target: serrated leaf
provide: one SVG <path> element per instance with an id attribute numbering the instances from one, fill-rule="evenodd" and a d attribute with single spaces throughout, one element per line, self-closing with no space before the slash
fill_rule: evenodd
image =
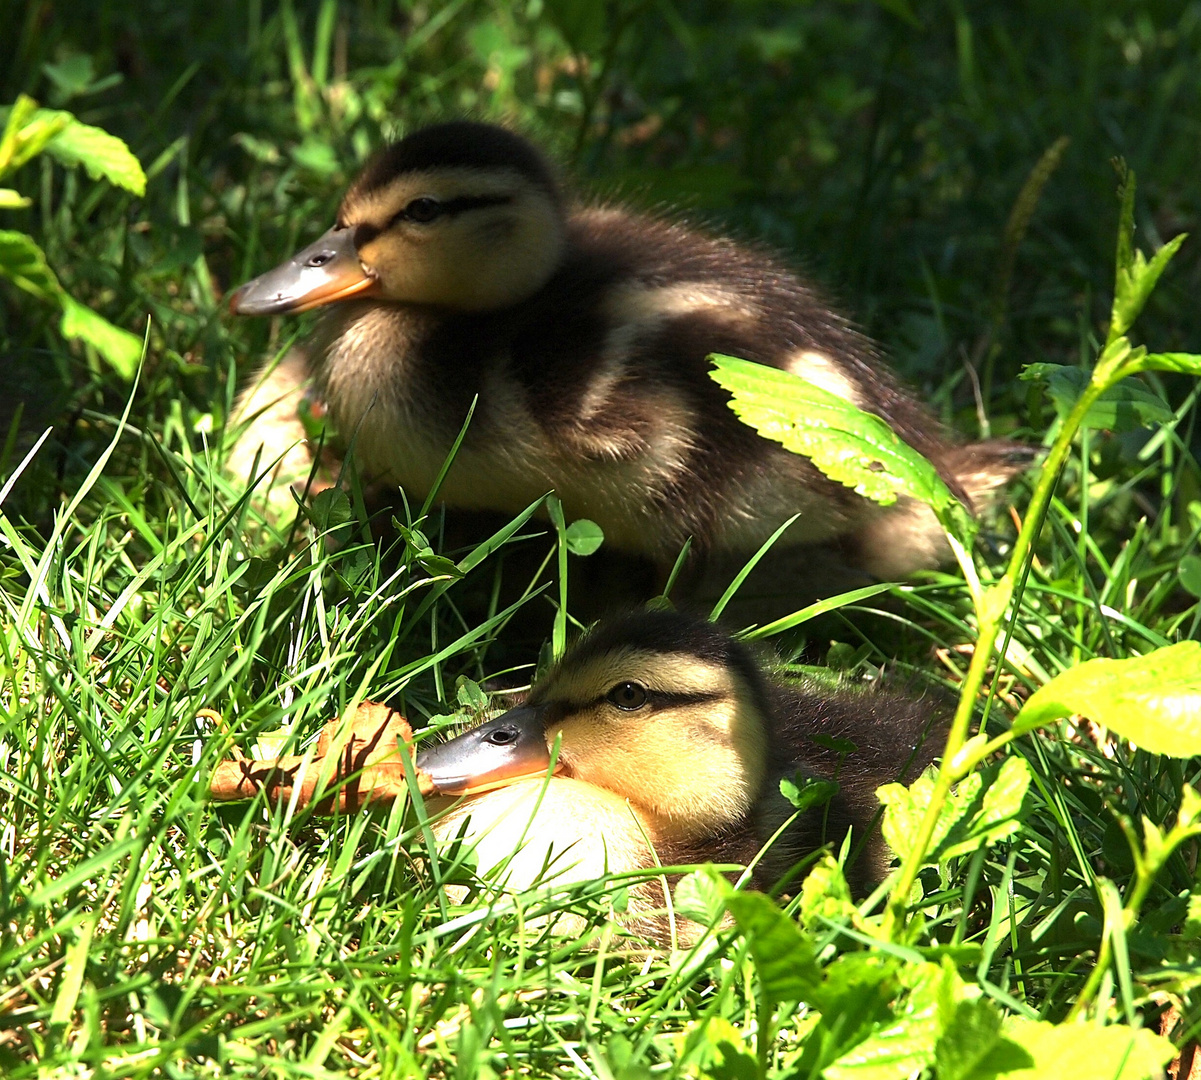
<path id="1" fill-rule="evenodd" d="M 899 495 L 915 498 L 939 511 L 951 505 L 955 499 L 932 464 L 900 439 L 883 419 L 860 409 L 837 395 L 787 372 L 727 356 L 712 355 L 715 370 L 710 376 L 733 395 L 732 410 L 763 437 L 781 443 L 786 449 L 808 457 L 826 476 L 883 505 L 894 503 Z"/>
<path id="2" fill-rule="evenodd" d="M 1110 334 L 1124 334 L 1137 318 L 1168 264 L 1186 238 L 1187 234 L 1179 234 L 1161 247 L 1148 262 L 1141 251 L 1135 250 L 1128 264 L 1117 268 L 1115 294 L 1112 312 Z"/>
<path id="3" fill-rule="evenodd" d="M 65 128 L 72 118 L 69 113 L 58 113 L 48 110 L 41 110 L 32 98 L 22 94 L 10 109 L 1 111 L 6 114 L 5 132 L 0 137 L 0 176 L 17 169 L 43 150 L 51 140 Z"/>
<path id="4" fill-rule="evenodd" d="M 691 1050 L 690 1063 L 698 1075 L 708 1080 L 756 1080 L 760 1076 L 757 1059 L 742 1033 L 723 1017 L 711 1016 L 689 1032 L 689 1042 Z"/>
<path id="5" fill-rule="evenodd" d="M 566 539 L 568 550 L 578 556 L 588 556 L 594 553 L 602 546 L 604 539 L 603 530 L 593 521 L 586 519 L 579 519 L 571 523 L 566 530 Z"/>
<path id="6" fill-rule="evenodd" d="M 970 774 L 962 780 L 943 806 L 925 857 L 926 862 L 939 862 L 968 853 L 1012 834 L 1020 827 L 1023 802 L 1030 783 L 1029 769 L 1021 758 L 1011 757 L 1001 764 Z M 911 850 L 934 789 L 934 779 L 924 775 L 908 787 L 901 784 L 884 785 L 876 791 L 885 808 L 881 829 L 889 848 L 901 858 L 906 858 Z"/>
<path id="7" fill-rule="evenodd" d="M 794 922 L 782 913 L 772 900 L 760 893 L 734 892 L 726 898 L 726 905 L 741 932 L 746 937 L 759 981 L 760 992 L 768 1002 L 812 1000 L 818 991 L 821 980 L 813 944 L 803 935 Z"/>
<path id="8" fill-rule="evenodd" d="M 1091 428 L 1120 432 L 1166 423 L 1172 419 L 1173 413 L 1170 407 L 1157 393 L 1134 379 L 1125 379 L 1104 391 L 1085 414 L 1082 423 Z M 1060 420 L 1066 418 L 1089 383 L 1091 373 L 1078 367 L 1039 363 L 1030 365 L 1020 374 L 1023 380 L 1043 380 Z"/>
<path id="9" fill-rule="evenodd" d="M 20 288 L 44 300 L 58 302 L 64 294 L 40 247 L 26 234 L 9 230 L 0 230 L 0 276 L 7 278 Z"/>
<path id="10" fill-rule="evenodd" d="M 65 165 L 82 165 L 93 179 L 102 179 L 140 196 L 145 194 L 146 177 L 141 165 L 123 140 L 100 129 L 76 120 L 70 113 L 54 113 L 53 116 L 66 116 L 69 121 L 44 147 L 45 151 Z M 49 110 L 39 110 L 39 117 Z"/>
<path id="11" fill-rule="evenodd" d="M 846 953 L 836 959 L 825 969 L 823 982 L 813 1003 L 821 1012 L 821 1022 L 807 1041 L 833 1061 L 819 1071 L 826 1080 L 904 1080 L 922 1068 L 932 1057 L 934 1041 L 937 1035 L 937 997 L 919 976 L 917 993 L 905 995 L 897 1006 L 896 1002 L 908 981 L 907 962 L 895 956 L 876 953 Z M 920 977 L 928 968 L 939 974 L 935 965 L 921 965 Z"/>
<path id="12" fill-rule="evenodd" d="M 852 899 L 849 887 L 840 866 L 829 854 L 823 854 L 802 881 L 799 914 L 800 923 L 804 929 L 812 931 L 824 931 L 830 923 L 842 923 L 853 924 L 859 922 L 858 910 Z"/>
<path id="13" fill-rule="evenodd" d="M 1085 662 L 1063 672 L 1033 694 L 1020 711 L 1012 728 L 1017 735 L 1067 716 L 1081 714 L 1154 753 L 1183 757 L 1201 753 L 1201 642 L 1186 641 L 1129 659 L 1096 659 Z"/>
<path id="14" fill-rule="evenodd" d="M 60 327 L 61 332 L 65 337 L 85 341 L 97 350 L 119 376 L 128 381 L 134 377 L 142 354 L 143 342 L 136 336 L 114 325 L 89 308 L 63 292 L 60 296 L 63 312 Z"/>
<path id="15" fill-rule="evenodd" d="M 1034 1063 L 1029 1067 L 1003 1072 L 1005 1080 L 1044 1080 L 1048 1077 L 1069 1077 L 1073 1080 L 1147 1080 L 1162 1075 L 1161 1070 L 1177 1053 L 1169 1041 L 1145 1029 L 1136 1030 L 1122 1025 L 1104 1027 L 1066 1023 L 1058 1025 L 1012 1017 L 1002 1027 L 1002 1035 L 1017 1044 L 1032 1057 Z"/>

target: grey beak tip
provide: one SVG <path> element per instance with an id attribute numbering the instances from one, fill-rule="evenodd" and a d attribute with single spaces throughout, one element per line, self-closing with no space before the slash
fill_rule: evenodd
<path id="1" fill-rule="evenodd" d="M 286 308 L 291 301 L 278 291 L 264 294 L 255 288 L 257 279 L 242 285 L 231 297 L 229 307 L 232 314 L 252 316 L 272 315 Z"/>

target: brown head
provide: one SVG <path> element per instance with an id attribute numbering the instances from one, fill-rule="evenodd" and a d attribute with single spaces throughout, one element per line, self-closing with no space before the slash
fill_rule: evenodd
<path id="1" fill-rule="evenodd" d="M 717 834 L 745 819 L 761 793 L 767 771 L 768 737 L 762 676 L 744 648 L 716 628 L 670 612 L 641 612 L 606 622 L 584 637 L 532 691 L 524 705 L 447 743 L 422 752 L 417 763 L 432 774 L 435 786 L 451 794 L 470 794 L 547 771 L 558 744 L 557 771 L 623 796 L 653 821 L 660 836 L 684 840 Z"/>
<path id="2" fill-rule="evenodd" d="M 538 292 L 558 267 L 564 247 L 564 212 L 553 172 L 538 150 L 522 137 L 495 125 L 461 121 L 424 128 L 380 152 L 366 167 L 343 198 L 334 227 L 287 262 L 242 286 L 231 299 L 231 310 L 241 314 L 276 314 L 298 312 L 355 296 L 464 311 L 486 311 L 510 306 Z"/>

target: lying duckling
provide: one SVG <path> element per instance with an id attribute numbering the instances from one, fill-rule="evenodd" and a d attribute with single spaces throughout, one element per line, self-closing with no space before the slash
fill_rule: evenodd
<path id="1" fill-rule="evenodd" d="M 670 569 L 689 536 L 695 552 L 716 556 L 752 554 L 787 517 L 800 513 L 784 544 L 839 541 L 840 558 L 884 578 L 937 564 L 947 554 L 941 531 L 925 507 L 906 502 L 884 509 L 823 476 L 809 461 L 761 438 L 728 409 L 729 396 L 709 378 L 708 353 L 726 353 L 793 372 L 884 418 L 904 440 L 931 459 L 949 484 L 972 505 L 982 505 L 1021 465 L 1021 451 L 1004 441 L 956 445 L 880 362 L 876 349 L 806 283 L 765 252 L 673 222 L 612 206 L 569 205 L 549 164 L 529 141 L 499 126 L 457 121 L 423 129 L 382 151 L 349 187 L 332 228 L 286 263 L 241 287 L 230 304 L 238 314 L 273 315 L 326 307 L 314 337 L 242 399 L 242 416 L 257 416 L 229 465 L 245 476 L 261 447 L 265 464 L 285 455 L 305 437 L 296 413 L 301 387 L 311 374 L 314 392 L 370 477 L 426 497 L 476 397 L 474 417 L 438 496 L 449 507 L 515 514 L 554 488 L 569 517 L 596 520 L 612 547 Z M 305 477 L 310 459 L 292 449 L 290 471 Z"/>
<path id="2" fill-rule="evenodd" d="M 434 830 L 442 842 L 460 836 L 474 846 L 481 875 L 505 863 L 502 880 L 518 891 L 549 877 L 557 884 L 588 880 L 609 872 L 709 861 L 747 865 L 795 811 L 778 790 L 781 778 L 835 778 L 839 789 L 826 806 L 802 813 L 774 842 L 755 869 L 754 884 L 765 888 L 826 842 L 838 847 L 849 829 L 863 847 L 849 877 L 861 893 L 884 876 L 885 853 L 875 827 L 877 786 L 918 773 L 938 752 L 941 727 L 927 703 L 885 692 L 829 691 L 767 678 L 746 647 L 708 623 L 667 611 L 642 611 L 603 622 L 571 649 L 549 675 L 536 683 L 524 704 L 451 740 L 420 752 L 417 762 L 441 793 L 468 796 L 438 821 Z M 670 940 L 670 928 L 652 909 L 664 909 L 663 887 L 651 881 L 633 892 L 631 920 L 641 933 L 661 942 Z M 813 741 L 816 735 L 851 741 L 855 748 L 844 756 Z M 547 778 L 557 741 L 555 775 Z"/>

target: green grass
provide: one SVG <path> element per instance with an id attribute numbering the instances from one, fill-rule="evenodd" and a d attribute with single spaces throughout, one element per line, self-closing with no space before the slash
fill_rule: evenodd
<path id="1" fill-rule="evenodd" d="M 5 15 L 0 103 L 25 91 L 126 138 L 150 175 L 145 201 L 44 162 L 27 167 L 12 183 L 36 201 L 0 225 L 32 232 L 71 292 L 131 331 L 150 325 L 147 359 L 136 387 L 56 335 L 54 314 L 0 285 L 0 346 L 6 381 L 0 512 L 0 1066 L 7 1075 L 472 1075 L 511 1071 L 580 1076 L 810 1074 L 804 1010 L 784 1014 L 764 1060 L 720 1059 L 720 1019 L 753 1042 L 762 1014 L 755 957 L 732 929 L 691 955 L 630 956 L 608 915 L 622 904 L 623 881 L 578 887 L 556 899 L 596 925 L 588 946 L 529 926 L 547 899 L 480 891 L 456 907 L 439 886 L 470 879 L 465 867 L 429 859 L 429 835 L 409 808 L 324 820 L 302 808 L 209 804 L 205 773 L 231 750 L 285 727 L 299 750 L 324 722 L 364 697 L 398 699 L 415 723 L 463 720 L 479 682 L 538 655 L 515 655 L 494 582 L 542 524 L 524 523 L 480 552 L 444 551 L 437 514 L 379 546 L 352 499 L 348 520 L 272 524 L 219 469 L 237 375 L 286 343 L 299 325 L 229 320 L 220 303 L 228 289 L 324 228 L 355 165 L 388 133 L 455 110 L 515 116 L 575 165 L 586 188 L 668 203 L 790 250 L 844 295 L 921 391 L 969 435 L 985 415 L 992 430 L 1048 440 L 1056 425 L 1053 403 L 1015 375 L 1027 361 L 1092 362 L 1110 299 L 1115 201 L 1110 156 L 1127 156 L 1143 182 L 1136 217 L 1145 248 L 1197 224 L 1196 147 L 1201 121 L 1201 5 L 916 7 L 917 24 L 882 7 L 620 3 L 595 25 L 564 3 L 495 12 L 487 5 L 108 5 L 42 3 Z M 1012 1014 L 1062 1020 L 1090 974 L 1104 918 L 1100 877 L 1128 888 L 1133 872 L 1122 820 L 1172 821 L 1198 763 L 1158 757 L 1069 725 L 1013 744 L 1035 778 L 1016 834 L 922 876 L 920 945 L 962 946 L 960 972 Z M 1174 419 L 1088 432 L 1061 479 L 1017 613 L 989 722 L 997 731 L 1022 699 L 1057 672 L 1094 656 L 1122 657 L 1200 633 L 1201 483 L 1195 385 L 1152 375 Z M 961 578 L 935 574 L 796 629 L 774 643 L 785 658 L 872 679 L 882 667 L 953 692 L 966 670 L 976 621 Z M 1153 1025 L 1167 1003 L 1181 1004 L 1178 1044 L 1201 1033 L 1195 847 L 1174 854 L 1124 941 L 1123 975 L 1102 988 L 1098 1015 Z M 1184 247 L 1139 325 L 1153 349 L 1199 349 L 1198 246 Z M 1072 137 L 1022 236 L 1004 240 L 1006 222 L 1032 169 L 1061 133 Z M 85 60 L 123 82 L 71 96 L 62 81 Z M 559 562 L 553 558 L 526 602 L 557 603 Z M 984 557 L 998 569 L 1015 532 L 1003 517 Z M 990 370 L 978 411 L 963 357 Z M 823 961 L 858 946 L 826 926 Z"/>

